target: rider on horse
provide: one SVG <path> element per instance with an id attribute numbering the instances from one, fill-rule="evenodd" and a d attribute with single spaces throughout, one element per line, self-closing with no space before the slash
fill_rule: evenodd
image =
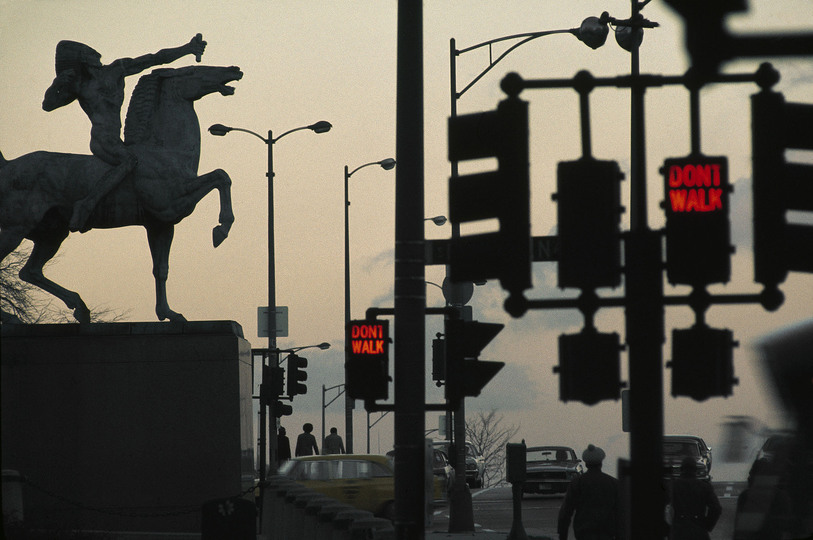
<path id="1" fill-rule="evenodd" d="M 86 196 L 75 203 L 69 226 L 70 231 L 88 231 L 87 220 L 100 200 L 117 186 L 137 166 L 137 158 L 125 145 L 121 139 L 121 110 L 124 100 L 125 76 L 139 73 L 151 67 L 170 63 L 188 54 L 194 54 L 199 62 L 206 45 L 199 33 L 189 43 L 179 47 L 161 50 L 154 54 L 148 54 L 135 58 L 122 58 L 105 65 L 100 62 L 101 55 L 91 47 L 75 41 L 61 41 L 57 44 L 55 61 L 56 77 L 46 92 L 42 105 L 44 110 L 50 111 L 68 104 L 77 99 L 92 123 L 90 147 L 92 154 L 114 167 L 100 178 Z"/>

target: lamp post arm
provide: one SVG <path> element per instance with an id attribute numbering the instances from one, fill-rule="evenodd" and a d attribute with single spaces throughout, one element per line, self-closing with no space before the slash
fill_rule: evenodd
<path id="1" fill-rule="evenodd" d="M 354 173 L 363 168 L 368 166 L 377 165 L 381 163 L 380 161 L 376 161 L 368 163 L 361 165 L 357 167 L 348 173 L 346 173 L 346 178 L 347 178 L 351 177 Z"/>
<path id="2" fill-rule="evenodd" d="M 270 140 L 271 144 L 275 143 L 282 138 L 287 135 L 294 132 L 306 129 L 310 129 L 310 126 L 302 126 L 287 131 L 276 137 Z"/>
<path id="3" fill-rule="evenodd" d="M 267 144 L 275 142 L 274 141 L 266 138 L 255 132 L 247 129 L 236 127 L 232 127 L 231 126 L 230 131 L 238 131 L 248 133 L 262 140 L 262 141 Z"/>
<path id="4" fill-rule="evenodd" d="M 458 99 L 494 67 L 498 63 L 510 53 L 517 48 L 530 41 L 540 37 L 556 34 L 569 33 L 578 36 L 579 29 L 562 29 L 558 30 L 553 30 L 529 33 L 517 34 L 493 39 L 455 52 L 455 55 L 458 56 L 467 52 L 486 46 L 488 46 L 490 52 L 492 44 L 511 39 L 526 38 L 510 47 L 494 60 L 492 60 L 490 55 L 489 65 L 458 93 L 454 88 L 456 98 Z"/>

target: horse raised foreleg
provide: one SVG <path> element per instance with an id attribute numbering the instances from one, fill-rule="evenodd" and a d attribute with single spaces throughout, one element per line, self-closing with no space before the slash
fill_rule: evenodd
<path id="1" fill-rule="evenodd" d="M 227 237 L 234 220 L 230 190 L 232 182 L 227 173 L 221 169 L 218 169 L 203 175 L 189 179 L 184 182 L 185 193 L 174 202 L 171 210 L 165 214 L 161 213 L 155 214 L 160 220 L 167 222 L 177 221 L 177 216 L 184 217 L 190 215 L 199 201 L 215 188 L 219 191 L 220 209 L 218 220 L 220 224 L 212 229 L 212 239 L 214 247 L 218 247 Z"/>
<path id="2" fill-rule="evenodd" d="M 91 323 L 90 311 L 79 295 L 75 292 L 68 290 L 45 277 L 43 273 L 44 266 L 57 252 L 61 244 L 68 235 L 68 229 L 52 229 L 48 235 L 39 235 L 34 240 L 34 246 L 28 260 L 19 273 L 21 279 L 46 291 L 62 300 L 68 308 L 73 309 L 73 316 L 80 323 Z"/>
<path id="3" fill-rule="evenodd" d="M 149 244 L 153 262 L 153 274 L 155 279 L 156 297 L 156 313 L 160 321 L 167 319 L 171 321 L 180 322 L 186 321 L 184 316 L 171 310 L 168 305 L 166 290 L 166 285 L 169 267 L 168 262 L 171 245 L 174 235 L 174 226 L 170 224 L 162 224 L 160 225 L 151 225 L 146 227 Z"/>

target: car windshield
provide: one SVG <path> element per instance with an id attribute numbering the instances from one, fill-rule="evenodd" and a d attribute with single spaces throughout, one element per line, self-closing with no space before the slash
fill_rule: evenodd
<path id="1" fill-rule="evenodd" d="M 527 451 L 526 460 L 528 462 L 543 462 L 566 461 L 573 461 L 577 459 L 572 449 L 566 448 L 532 448 Z"/>
<path id="2" fill-rule="evenodd" d="M 360 460 L 310 460 L 297 462 L 291 469 L 290 476 L 295 480 L 318 480 L 323 481 L 341 479 L 355 479 L 392 476 L 391 472 L 381 465 L 370 461 Z"/>
<path id="3" fill-rule="evenodd" d="M 700 455 L 697 445 L 693 442 L 674 441 L 670 442 L 665 442 L 663 446 L 663 453 L 667 456 L 682 456 L 699 457 Z"/>

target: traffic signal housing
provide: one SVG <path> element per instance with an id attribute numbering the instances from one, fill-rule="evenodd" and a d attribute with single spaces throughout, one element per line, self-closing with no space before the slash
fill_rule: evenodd
<path id="1" fill-rule="evenodd" d="M 307 386 L 302 382 L 307 380 L 307 373 L 305 369 L 308 365 L 308 360 L 293 353 L 288 356 L 287 394 L 290 397 L 300 394 L 307 394 Z"/>
<path id="2" fill-rule="evenodd" d="M 560 401 L 580 401 L 591 406 L 603 400 L 618 400 L 623 385 L 620 378 L 620 342 L 618 333 L 600 333 L 593 329 L 585 329 L 577 334 L 563 334 L 559 336 L 559 365 L 553 368 L 559 377 Z"/>
<path id="3" fill-rule="evenodd" d="M 283 416 L 292 415 L 293 409 L 291 405 L 283 403 L 279 400 L 275 400 L 272 405 L 272 413 L 274 417 L 279 418 Z"/>
<path id="4" fill-rule="evenodd" d="M 666 217 L 665 237 L 666 241 L 666 271 L 668 281 L 672 284 L 682 284 L 700 287 L 713 283 L 725 283 L 729 281 L 731 272 L 731 255 L 733 248 L 730 243 L 729 198 L 730 188 L 728 174 L 728 161 L 726 157 L 710 157 L 697 154 L 679 158 L 666 159 L 662 169 L 665 198 L 663 204 Z"/>
<path id="5" fill-rule="evenodd" d="M 528 126 L 528 103 L 514 95 L 498 103 L 497 110 L 451 117 L 448 123 L 448 158 L 453 162 L 496 157 L 499 168 L 495 171 L 451 177 L 449 183 L 449 219 L 454 224 L 496 219 L 499 225 L 497 232 L 461 236 L 450 241 L 449 277 L 453 282 L 476 281 L 498 278 L 503 288 L 510 293 L 505 308 L 514 317 L 522 316 L 526 309 L 523 292 L 532 286 L 531 273 L 532 247 L 531 243 Z"/>
<path id="6" fill-rule="evenodd" d="M 786 103 L 783 94 L 766 89 L 751 96 L 752 113 L 753 205 L 753 244 L 755 281 L 769 287 L 775 287 L 786 279 L 788 271 L 813 272 L 813 225 L 788 223 L 787 211 L 813 211 L 813 166 L 786 161 L 786 150 L 813 150 L 813 104 Z"/>
<path id="7" fill-rule="evenodd" d="M 262 370 L 262 381 L 260 387 L 260 395 L 261 405 L 268 406 L 272 404 L 283 393 L 284 381 L 284 368 L 277 366 L 273 366 L 263 365 Z"/>
<path id="8" fill-rule="evenodd" d="M 574 287 L 584 289 L 593 289 L 599 287 L 617 287 L 621 281 L 620 217 L 623 210 L 620 198 L 620 182 L 623 177 L 617 162 L 586 157 L 575 161 L 559 162 L 557 170 L 557 191 L 552 198 L 557 201 L 558 223 L 558 234 L 560 246 L 558 265 L 558 284 L 560 288 Z"/>
<path id="9" fill-rule="evenodd" d="M 389 320 L 358 320 L 350 321 L 348 331 L 349 339 L 347 361 L 345 366 L 346 374 L 346 387 L 347 395 L 354 399 L 361 399 L 367 401 L 384 400 L 388 399 L 389 378 Z"/>
<path id="10" fill-rule="evenodd" d="M 504 328 L 503 324 L 468 321 L 457 319 L 447 319 L 445 323 L 446 343 L 445 397 L 453 405 L 463 398 L 479 396 L 483 388 L 505 364 L 502 362 L 477 360 L 481 350 Z"/>
<path id="11" fill-rule="evenodd" d="M 674 329 L 672 335 L 672 360 L 666 364 L 672 369 L 672 392 L 673 397 L 686 396 L 702 402 L 711 397 L 726 397 L 732 394 L 732 387 L 739 382 L 734 376 L 733 363 L 733 348 L 736 344 L 731 330 L 711 328 L 705 325 L 697 325 L 687 329 Z"/>

